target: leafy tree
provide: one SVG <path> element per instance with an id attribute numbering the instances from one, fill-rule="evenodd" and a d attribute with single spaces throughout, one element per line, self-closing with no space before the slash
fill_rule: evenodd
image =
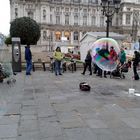
<path id="1" fill-rule="evenodd" d="M 13 37 L 20 37 L 21 40 L 21 44 L 26 44 L 33 45 L 37 44 L 38 39 L 39 41 L 40 35 L 40 28 L 38 24 L 37 25 L 36 21 L 28 17 L 20 17 L 22 18 L 17 18 L 13 21 L 11 22 L 10 31 L 10 36 Z"/>
<path id="2" fill-rule="evenodd" d="M 6 37 L 5 42 L 6 45 L 8 46 L 8 45 L 12 44 L 11 37 Z"/>

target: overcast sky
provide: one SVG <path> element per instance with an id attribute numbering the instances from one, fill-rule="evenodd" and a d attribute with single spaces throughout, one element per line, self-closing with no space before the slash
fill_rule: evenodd
<path id="1" fill-rule="evenodd" d="M 5 35 L 9 35 L 10 21 L 10 5 L 9 1 L 11 0 L 0 0 L 0 33 L 3 33 Z"/>

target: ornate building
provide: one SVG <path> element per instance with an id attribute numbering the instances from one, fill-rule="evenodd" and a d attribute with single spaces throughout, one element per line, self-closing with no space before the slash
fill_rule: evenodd
<path id="1" fill-rule="evenodd" d="M 45 46 L 47 46 L 48 50 L 52 50 L 52 48 L 58 45 L 62 45 L 62 37 L 68 40 L 63 43 L 64 44 L 70 47 L 75 47 L 75 48 L 79 46 L 79 42 L 82 37 L 86 32 L 91 31 L 106 31 L 106 18 L 102 13 L 102 8 L 100 4 L 102 2 L 99 0 L 10 0 L 11 12 L 11 21 L 19 17 L 28 16 L 32 18 L 37 21 L 40 25 L 41 29 L 41 37 L 38 43 L 38 45 Z M 133 18 L 138 11 L 138 15 L 139 17 L 140 5 L 138 0 L 122 0 L 121 7 L 119 15 L 114 15 L 113 19 L 112 17 L 112 22 L 110 26 L 110 31 L 120 32 L 121 33 L 126 34 L 130 34 L 134 36 L 135 31 L 132 30 L 137 30 L 138 28 L 139 23 L 138 18 L 134 18 L 138 21 L 136 23 L 134 22 Z"/>

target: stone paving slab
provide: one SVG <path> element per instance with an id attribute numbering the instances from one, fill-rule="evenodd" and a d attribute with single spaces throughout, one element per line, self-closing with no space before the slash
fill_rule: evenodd
<path id="1" fill-rule="evenodd" d="M 0 136 L 1 140 L 3 138 L 10 138 L 17 137 L 17 134 L 18 124 L 9 124 L 7 125 L 0 125 Z"/>
<path id="2" fill-rule="evenodd" d="M 79 70 L 75 73 L 64 73 L 63 76 L 55 76 L 53 73 L 36 71 L 32 76 L 25 76 L 25 73 L 19 73 L 16 77 L 17 82 L 9 86 L 6 83 L 0 84 L 0 140 L 140 140 L 140 97 L 133 97 L 128 95 L 128 90 L 131 85 L 130 80 L 130 76 L 126 77 L 126 79 L 109 79 L 99 78 L 94 75 L 91 76 L 87 75 L 81 75 Z M 79 89 L 79 82 L 87 81 L 91 86 L 91 92 L 81 92 Z M 134 81 L 134 86 L 138 92 L 140 90 L 140 81 Z"/>

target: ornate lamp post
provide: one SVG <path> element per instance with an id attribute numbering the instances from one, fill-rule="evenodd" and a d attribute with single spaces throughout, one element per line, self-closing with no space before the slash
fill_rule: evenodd
<path id="1" fill-rule="evenodd" d="M 120 8 L 120 4 L 121 0 L 101 0 L 101 3 L 103 15 L 105 15 L 107 17 L 106 24 L 107 24 L 106 29 L 106 37 L 109 37 L 109 25 L 112 21 L 112 15 L 113 17 L 114 13 L 118 13 Z"/>

